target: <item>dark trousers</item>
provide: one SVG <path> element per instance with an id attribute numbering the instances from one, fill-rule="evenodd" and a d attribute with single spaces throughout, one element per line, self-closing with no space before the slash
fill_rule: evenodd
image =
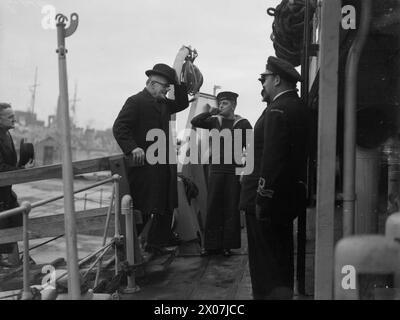
<path id="1" fill-rule="evenodd" d="M 168 213 L 169 214 L 154 214 L 152 218 L 151 224 L 147 236 L 147 244 L 150 246 L 155 246 L 160 247 L 167 246 L 172 238 L 172 232 L 171 227 L 172 219 L 173 215 Z"/>
<path id="2" fill-rule="evenodd" d="M 254 299 L 292 299 L 293 295 L 294 277 L 293 238 L 293 223 L 281 224 L 276 224 L 269 222 L 259 222 L 253 214 L 246 214 L 248 245 L 249 266 Z"/>
<path id="3" fill-rule="evenodd" d="M 206 250 L 231 249 L 240 248 L 241 244 L 240 213 L 238 208 L 240 195 L 240 187 L 239 176 L 232 174 L 218 173 L 210 172 L 208 183 L 207 216 L 206 220 L 204 246 Z"/>

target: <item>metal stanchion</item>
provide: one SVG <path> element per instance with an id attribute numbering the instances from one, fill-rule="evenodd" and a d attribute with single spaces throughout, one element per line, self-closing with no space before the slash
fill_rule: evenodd
<path id="1" fill-rule="evenodd" d="M 114 239 L 117 241 L 120 239 L 120 229 L 119 231 L 120 225 L 119 219 L 120 215 L 120 190 L 119 181 L 122 177 L 116 174 L 114 175 L 113 175 L 115 191 L 115 199 L 114 203 L 115 207 L 114 217 L 115 217 L 114 221 L 115 225 Z M 119 274 L 118 273 L 119 260 L 118 257 L 118 251 L 116 246 L 115 255 L 115 275 Z"/>
<path id="2" fill-rule="evenodd" d="M 133 212 L 132 199 L 130 195 L 125 195 L 122 199 L 121 204 L 122 214 L 125 215 L 126 235 L 126 255 L 128 263 L 129 270 L 127 278 L 127 286 L 124 290 L 124 293 L 135 293 L 141 289 L 136 285 L 135 278 L 135 273 L 132 269 L 135 263 L 134 259 L 135 255 L 134 248 L 134 229 L 135 221 Z"/>
<path id="3" fill-rule="evenodd" d="M 30 287 L 29 261 L 29 235 L 28 231 L 29 227 L 29 215 L 31 208 L 30 203 L 25 201 L 21 206 L 26 208 L 23 212 L 23 242 L 24 246 L 23 259 L 23 290 L 21 300 L 31 300 L 33 296 Z"/>

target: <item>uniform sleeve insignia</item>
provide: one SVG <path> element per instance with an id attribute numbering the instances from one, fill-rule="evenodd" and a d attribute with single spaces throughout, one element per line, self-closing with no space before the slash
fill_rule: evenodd
<path id="1" fill-rule="evenodd" d="M 277 112 L 283 114 L 284 114 L 284 111 L 282 110 L 277 109 L 273 109 L 269 112 Z"/>
<path id="2" fill-rule="evenodd" d="M 265 197 L 270 198 L 272 199 L 274 194 L 274 190 L 269 189 L 265 189 L 266 181 L 265 179 L 261 177 L 259 180 L 259 182 L 257 192 L 261 197 Z"/>

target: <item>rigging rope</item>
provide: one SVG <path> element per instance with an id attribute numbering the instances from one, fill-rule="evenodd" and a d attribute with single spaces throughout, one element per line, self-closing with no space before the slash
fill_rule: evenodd
<path id="1" fill-rule="evenodd" d="M 299 66 L 301 62 L 303 47 L 304 30 L 305 8 L 305 0 L 282 0 L 280 4 L 275 8 L 270 8 L 267 10 L 267 14 L 274 17 L 274 21 L 272 27 L 273 31 L 270 37 L 273 42 L 274 49 L 277 57 L 285 60 L 291 63 L 295 66 Z M 310 0 L 310 24 L 312 21 L 312 17 L 316 7 L 316 0 Z"/>

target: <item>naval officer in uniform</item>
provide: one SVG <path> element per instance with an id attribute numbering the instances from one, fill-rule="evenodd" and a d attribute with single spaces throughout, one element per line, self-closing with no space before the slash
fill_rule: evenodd
<path id="1" fill-rule="evenodd" d="M 306 194 L 305 185 L 307 153 L 308 119 L 306 107 L 302 105 L 297 93 L 296 84 L 302 78 L 292 65 L 281 59 L 274 57 L 269 57 L 265 72 L 261 74 L 262 91 L 263 101 L 267 102 L 267 107 L 263 112 L 254 127 L 254 170 L 252 174 L 244 177 L 241 194 L 240 209 L 246 211 L 249 261 L 253 295 L 254 299 L 289 299 L 293 298 L 294 272 L 293 243 L 293 220 L 306 206 Z"/>

